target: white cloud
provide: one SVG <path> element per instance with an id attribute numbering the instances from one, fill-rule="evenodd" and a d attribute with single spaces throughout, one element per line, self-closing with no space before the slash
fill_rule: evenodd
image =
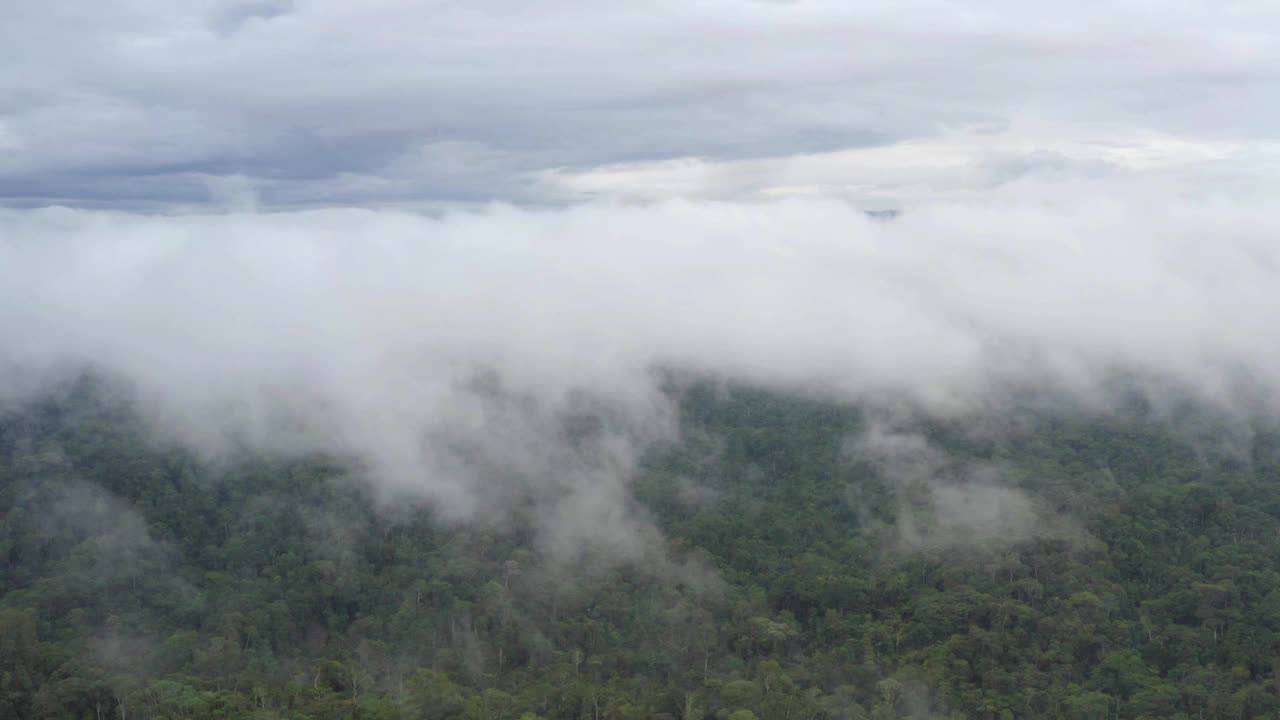
<path id="1" fill-rule="evenodd" d="M 1219 188 L 1205 183 L 1205 167 L 1232 161 L 1254 151 L 1232 142 L 1195 140 L 1145 133 L 1127 135 L 1115 132 L 1087 136 L 1026 134 L 1008 130 L 997 131 L 949 131 L 935 137 L 880 146 L 773 158 L 719 161 L 691 158 L 604 166 L 578 171 L 551 171 L 541 179 L 567 195 L 624 197 L 648 200 L 678 198 L 734 199 L 809 196 L 840 196 L 866 207 L 899 207 L 943 199 L 965 199 L 989 191 L 992 187 L 1028 176 L 1065 178 L 1111 175 L 1141 176 L 1144 181 L 1161 182 L 1173 174 L 1182 176 L 1184 189 L 1204 191 Z"/>
<path id="2" fill-rule="evenodd" d="M 674 414 L 652 371 L 664 367 L 847 399 L 906 400 L 946 413 L 1000 408 L 1010 388 L 1063 391 L 1106 408 L 1109 373 L 1125 372 L 1229 406 L 1243 400 L 1266 402 L 1280 387 L 1276 368 L 1280 216 L 1267 204 L 1213 199 L 1192 201 L 1101 181 L 1010 187 L 976 201 L 924 203 L 892 222 L 876 222 L 843 202 L 809 199 L 757 204 L 665 202 L 646 206 L 591 205 L 547 212 L 501 207 L 433 218 L 406 212 L 358 210 L 158 216 L 66 210 L 0 212 L 0 397 L 12 397 L 25 383 L 89 364 L 131 383 L 159 430 L 216 454 L 246 445 L 279 454 L 321 450 L 360 460 L 381 489 L 424 498 L 455 517 L 497 517 L 526 501 L 544 510 L 546 543 L 569 548 L 588 536 L 624 547 L 649 547 L 652 531 L 628 507 L 627 480 L 642 449 L 675 436 Z M 563 421 L 577 413 L 604 418 L 599 428 L 582 436 L 568 434 Z"/>

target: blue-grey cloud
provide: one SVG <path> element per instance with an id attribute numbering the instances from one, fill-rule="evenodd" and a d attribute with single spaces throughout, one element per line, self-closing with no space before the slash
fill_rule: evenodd
<path id="1" fill-rule="evenodd" d="M 146 207 L 198 202 L 208 176 L 249 177 L 268 205 L 508 199 L 527 203 L 570 199 L 539 180 L 551 171 L 581 173 L 613 164 L 696 158 L 709 162 L 788 157 L 932 138 L 947 128 L 1052 127 L 1061 133 L 1158 133 L 1194 141 L 1266 144 L 1280 126 L 1276 89 L 1280 55 L 1268 29 L 1280 25 L 1280 7 L 1262 0 L 1206 4 L 987 2 L 867 2 L 711 0 L 705 2 L 455 1 L 219 0 L 70 0 L 8 12 L 0 37 L 0 200 L 13 206 L 52 203 Z"/>

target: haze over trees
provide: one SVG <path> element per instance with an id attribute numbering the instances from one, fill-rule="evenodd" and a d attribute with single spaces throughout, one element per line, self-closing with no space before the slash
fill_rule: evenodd
<path id="1" fill-rule="evenodd" d="M 0 15 L 0 720 L 1259 720 L 1280 717 L 1280 221 L 1275 199 L 1280 167 L 1280 2 L 1197 3 L 916 0 L 537 0 L 60 0 L 10 3 Z"/>
<path id="2" fill-rule="evenodd" d="M 634 506 L 661 534 L 660 546 L 619 558 L 610 548 L 582 547 L 568 557 L 541 539 L 532 499 L 481 523 L 452 521 L 424 507 L 386 506 L 350 470 L 318 456 L 288 462 L 252 456 L 211 464 L 178 447 L 153 443 L 132 406 L 100 380 L 85 379 L 7 411 L 0 422 L 2 601 L 0 612 L 0 716 L 20 718 L 994 718 L 1267 718 L 1280 713 L 1276 659 L 1280 625 L 1280 428 L 1262 423 L 1245 429 L 1202 407 L 1168 415 L 1141 404 L 1103 417 L 1028 403 L 987 428 L 921 414 L 886 417 L 870 408 L 700 380 L 670 384 L 684 429 L 682 439 L 645 455 L 634 478 Z"/>
<path id="3" fill-rule="evenodd" d="M 0 213 L 0 503 L 0 718 L 716 719 L 1005 718 L 1268 718 L 1280 713 L 1276 662 L 1280 612 L 1280 459 L 1273 212 L 1243 203 L 1181 203 L 1092 192 L 1071 198 L 995 194 L 988 205 L 931 205 L 882 221 L 840 203 L 597 205 L 542 212 L 505 208 L 440 216 L 368 210 L 156 216 L 50 209 Z"/>

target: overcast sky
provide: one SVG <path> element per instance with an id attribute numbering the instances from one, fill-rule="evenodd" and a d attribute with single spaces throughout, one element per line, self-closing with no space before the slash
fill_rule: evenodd
<path id="1" fill-rule="evenodd" d="M 422 205 L 501 201 L 559 205 L 602 196 L 748 199 L 831 194 L 867 207 L 902 207 L 924 198 L 977 193 L 1027 177 L 1137 177 L 1183 189 L 1254 194 L 1274 189 L 1280 114 L 1280 4 L 1264 0 L 1027 2 L 698 0 L 631 2 L 560 0 L 64 0 L 9 4 L 0 23 L 0 203 L 166 210 L 208 206 Z"/>

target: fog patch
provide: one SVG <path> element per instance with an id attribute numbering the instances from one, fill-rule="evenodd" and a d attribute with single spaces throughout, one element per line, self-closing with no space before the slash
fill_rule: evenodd
<path id="1" fill-rule="evenodd" d="M 893 521 L 886 527 L 872 519 L 856 494 L 849 498 L 868 526 L 879 531 L 888 531 L 891 541 L 887 547 L 895 552 L 964 553 L 969 552 L 992 553 L 1035 539 L 1055 539 L 1073 542 L 1084 538 L 1083 530 L 1072 520 L 1058 515 L 1023 490 L 1010 483 L 999 464 L 950 456 L 920 433 L 877 420 L 845 445 L 847 459 L 865 462 L 888 484 L 893 505 Z"/>

